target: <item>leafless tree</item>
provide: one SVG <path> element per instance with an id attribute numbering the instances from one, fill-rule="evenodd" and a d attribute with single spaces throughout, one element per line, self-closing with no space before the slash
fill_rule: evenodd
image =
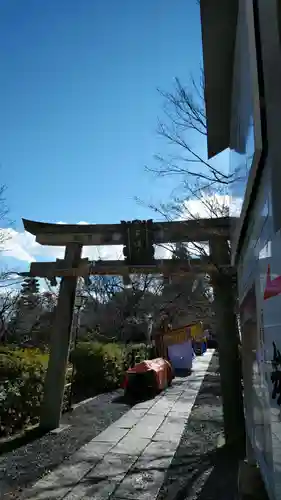
<path id="1" fill-rule="evenodd" d="M 3 247 L 3 243 L 7 240 L 8 236 L 7 231 L 3 230 L 7 227 L 7 224 L 11 222 L 10 221 L 8 217 L 9 211 L 6 201 L 5 195 L 6 193 L 6 189 L 7 189 L 5 185 L 1 185 L 3 186 L 0 186 L 0 222 L 1 226 L 0 231 L 0 251 Z"/>
<path id="2" fill-rule="evenodd" d="M 15 312 L 16 308 L 19 298 L 19 292 L 11 289 L 7 289 L 1 294 L 0 301 L 0 341 L 2 342 L 7 340 L 8 332 L 8 326 L 12 316 Z"/>
<path id="3" fill-rule="evenodd" d="M 12 222 L 9 217 L 9 209 L 6 200 L 6 193 L 7 189 L 5 185 L 0 185 L 0 255 L 7 246 L 7 243 L 11 237 L 9 229 L 12 225 Z M 6 289 L 19 284 L 23 281 L 22 280 L 16 269 L 11 269 L 6 266 L 3 266 L 3 262 L 0 271 L 0 289 L 2 288 Z"/>
<path id="4" fill-rule="evenodd" d="M 9 226 L 11 226 L 12 222 L 9 218 L 9 209 L 6 200 L 6 194 L 7 188 L 5 185 L 1 185 L 0 188 L 0 253 L 3 249 L 8 239 L 9 241 L 10 235 L 8 229 Z M 0 273 L 0 277 L 1 279 L 1 275 Z"/>
<path id="5" fill-rule="evenodd" d="M 205 139 L 207 135 L 206 117 L 204 103 L 204 80 L 203 73 L 201 73 L 201 79 L 198 85 L 192 77 L 189 87 L 185 87 L 177 77 L 172 92 L 159 91 L 164 101 L 163 112 L 164 110 L 164 118 L 158 120 L 157 133 L 171 146 L 172 152 L 168 158 L 159 154 L 155 156 L 159 166 L 155 168 L 148 168 L 149 171 L 157 172 L 160 176 L 173 175 L 177 175 L 182 177 L 187 188 L 191 185 L 196 187 L 199 181 L 200 188 L 207 188 L 218 187 L 216 185 L 227 186 L 235 180 L 235 175 L 227 172 L 223 169 L 219 169 L 202 154 L 202 148 L 197 148 L 192 145 L 195 138 L 198 143 L 198 138 Z"/>
<path id="6" fill-rule="evenodd" d="M 161 204 L 150 203 L 149 207 L 164 220 L 178 220 L 187 221 L 191 219 L 227 217 L 230 213 L 229 200 L 230 189 L 232 184 L 242 179 L 238 171 L 229 172 L 226 165 L 219 166 L 213 161 L 208 159 L 204 153 L 206 149 L 207 126 L 204 102 L 204 79 L 202 71 L 199 84 L 191 77 L 189 86 L 184 86 L 177 77 L 172 91 L 159 91 L 164 100 L 163 109 L 163 117 L 158 120 L 157 132 L 170 148 L 171 153 L 164 156 L 160 154 L 155 155 L 156 165 L 145 168 L 148 172 L 160 177 L 171 176 L 174 180 L 178 178 L 177 186 L 174 190 L 169 201 Z M 209 256 L 208 245 L 204 244 L 193 243 L 188 246 L 191 256 Z"/>
<path id="7" fill-rule="evenodd" d="M 137 333 L 146 328 L 148 316 L 153 314 L 159 299 L 163 285 L 161 276 L 142 275 L 131 275 L 128 284 L 124 284 L 123 278 L 116 276 L 97 276 L 91 277 L 87 287 L 82 294 L 87 295 L 87 300 L 82 312 L 82 318 L 81 323 L 87 324 L 98 336 L 102 335 L 117 340 L 126 340 L 131 337 L 137 336 Z"/>

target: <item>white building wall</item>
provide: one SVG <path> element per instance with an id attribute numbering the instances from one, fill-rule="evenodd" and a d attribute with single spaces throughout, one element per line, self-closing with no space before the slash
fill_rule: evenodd
<path id="1" fill-rule="evenodd" d="M 271 339 L 267 337 L 264 320 L 267 316 L 265 312 L 263 297 L 267 265 L 270 258 L 270 251 L 272 244 L 273 234 L 272 215 L 270 207 L 270 170 L 266 168 L 262 177 L 257 198 L 250 217 L 248 229 L 240 257 L 238 268 L 238 286 L 242 333 L 243 349 L 246 418 L 247 430 L 265 481 L 270 498 L 275 500 L 275 485 L 276 479 L 274 471 L 273 441 L 271 415 L 271 393 L 269 367 L 267 363 L 271 353 Z M 249 309 L 249 297 L 255 300 L 255 306 Z M 281 303 L 280 305 L 280 321 L 281 319 Z"/>
<path id="2" fill-rule="evenodd" d="M 281 293 L 275 296 L 267 298 L 264 296 L 269 268 L 271 281 L 281 275 L 281 232 L 274 233 L 273 227 L 269 164 L 264 172 L 259 188 L 259 192 L 251 214 L 247 233 L 241 254 L 238 269 L 238 278 L 239 300 L 242 317 L 243 315 L 244 305 L 250 290 L 254 287 L 256 298 L 256 328 L 253 339 L 249 339 L 250 332 L 242 323 L 243 353 L 246 369 L 243 374 L 249 380 L 245 380 L 245 402 L 248 433 L 258 461 L 271 499 L 281 499 L 281 418 L 280 407 L 272 396 L 273 385 L 271 380 L 273 353 L 273 341 L 281 353 Z"/>
<path id="3" fill-rule="evenodd" d="M 273 228 L 281 227 L 277 222 L 281 219 L 280 162 L 276 160 L 280 155 L 280 117 L 276 120 L 276 110 L 280 103 L 280 88 L 275 102 L 271 90 L 274 80 L 277 58 L 271 37 L 271 33 L 265 13 L 265 9 L 274 11 L 272 0 L 265 2 L 259 1 L 261 25 L 261 38 L 266 97 L 268 150 L 264 171 L 257 187 L 257 194 L 247 222 L 247 229 L 238 261 L 238 288 L 243 348 L 243 361 L 247 430 L 271 500 L 281 499 L 281 425 L 280 404 L 272 396 L 273 385 L 272 380 L 273 341 L 281 353 L 281 293 L 267 298 L 264 294 L 266 286 L 269 267 L 271 280 L 281 276 L 281 231 Z M 256 166 L 260 158 L 261 144 L 259 135 L 260 121 L 256 106 L 259 102 L 255 65 L 254 30 L 250 28 L 250 16 L 246 22 L 246 2 L 241 0 L 236 48 L 232 110 L 232 137 L 231 172 L 240 172 L 240 181 L 233 186 L 232 198 L 235 209 L 234 201 L 244 196 L 249 173 L 256 159 Z"/>

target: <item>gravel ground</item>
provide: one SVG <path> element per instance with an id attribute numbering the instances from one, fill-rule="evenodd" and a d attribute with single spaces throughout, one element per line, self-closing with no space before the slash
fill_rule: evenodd
<path id="1" fill-rule="evenodd" d="M 72 412 L 63 415 L 61 424 L 63 424 L 59 433 L 50 433 L 37 440 L 7 454 L 0 456 L 0 498 L 5 500 L 17 498 L 17 494 L 23 488 L 30 485 L 57 466 L 65 459 L 71 455 L 78 449 L 88 442 L 128 411 L 130 406 L 122 401 L 123 390 L 119 390 L 112 393 L 100 395 L 89 401 L 79 406 Z"/>
<path id="2" fill-rule="evenodd" d="M 171 465 L 167 473 L 166 478 L 158 496 L 156 500 L 233 500 L 237 498 L 237 482 L 238 460 L 230 450 L 223 446 L 223 428 L 222 409 L 220 393 L 220 379 L 218 369 L 218 357 L 215 353 L 211 362 L 200 391 L 197 397 L 187 425 L 182 436 L 180 443 Z"/>

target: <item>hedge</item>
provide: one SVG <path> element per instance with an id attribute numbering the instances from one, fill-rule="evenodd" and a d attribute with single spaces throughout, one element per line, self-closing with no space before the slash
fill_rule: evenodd
<path id="1" fill-rule="evenodd" d="M 32 361 L 38 362 L 47 368 L 49 357 L 49 352 L 43 352 L 37 348 L 20 348 L 15 345 L 10 345 L 8 346 L 0 346 L 0 354 L 4 354 L 15 357 L 20 358 L 25 362 L 34 362 Z"/>
<path id="2" fill-rule="evenodd" d="M 130 344 L 126 346 L 121 344 L 113 343 L 105 343 L 86 341 L 78 343 L 76 348 L 71 354 L 71 361 L 74 365 L 75 371 L 75 382 L 78 387 L 83 387 L 85 391 L 89 390 L 94 393 L 110 391 L 119 387 L 124 373 L 131 365 L 133 360 L 140 361 L 151 357 L 151 349 L 144 344 Z"/>
<path id="3" fill-rule="evenodd" d="M 154 356 L 154 355 L 152 346 L 149 346 L 145 344 L 129 344 L 123 349 L 124 357 L 124 371 L 128 369 L 130 366 L 132 362 L 140 362 L 146 359 L 150 359 L 156 356 Z"/>
<path id="4" fill-rule="evenodd" d="M 13 433 L 37 422 L 39 416 L 42 397 L 45 372 L 45 367 L 43 363 L 34 356 L 30 358 L 15 350 L 4 352 L 1 348 L 0 357 L 0 437 L 5 436 Z"/>
<path id="5" fill-rule="evenodd" d="M 0 437 L 12 434 L 38 422 L 43 393 L 44 380 L 48 361 L 48 353 L 43 353 L 36 349 L 19 349 L 13 347 L 0 347 Z M 124 373 L 132 363 L 132 359 L 141 361 L 151 356 L 151 350 L 145 344 L 125 345 L 114 343 L 104 343 L 88 341 L 78 343 L 76 349 L 70 353 L 70 361 L 74 364 L 76 389 L 94 394 L 113 390 L 120 386 Z M 64 402 L 65 409 L 68 396 L 66 391 Z M 68 372 L 67 379 L 72 375 Z"/>
<path id="6" fill-rule="evenodd" d="M 28 426 L 38 423 L 43 393 L 45 375 L 49 357 L 48 353 L 42 353 L 40 350 L 31 348 L 19 349 L 13 346 L 9 347 L 0 346 L 0 437 L 8 436 L 22 430 Z M 65 391 L 63 407 L 66 409 L 69 395 L 69 389 Z M 68 382 L 70 377 L 69 371 L 65 380 Z"/>
<path id="7" fill-rule="evenodd" d="M 90 388 L 94 392 L 105 392 L 116 388 L 120 383 L 123 370 L 123 353 L 121 348 L 116 344 L 103 344 L 103 343 L 87 341 L 78 343 L 77 347 L 71 354 L 71 361 L 74 365 L 75 369 L 75 383 L 86 390 Z"/>

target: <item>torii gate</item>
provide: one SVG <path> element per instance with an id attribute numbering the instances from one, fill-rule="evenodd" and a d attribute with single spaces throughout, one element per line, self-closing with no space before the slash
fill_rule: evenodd
<path id="1" fill-rule="evenodd" d="M 152 266 L 128 267 L 124 261 L 101 261 L 93 262 L 81 258 L 83 245 L 93 246 L 104 245 L 125 245 L 121 224 L 100 224 L 84 225 L 58 224 L 38 222 L 23 219 L 23 224 L 26 231 L 34 235 L 37 242 L 43 245 L 65 246 L 65 259 L 57 259 L 56 262 L 31 263 L 29 273 L 21 273 L 25 275 L 49 278 L 61 277 L 60 288 L 51 343 L 50 355 L 46 378 L 40 425 L 43 430 L 51 430 L 59 426 L 71 337 L 71 330 L 77 282 L 79 276 L 86 277 L 93 274 L 127 276 L 134 273 L 164 274 L 165 275 L 206 272 L 211 276 L 215 299 L 215 307 L 218 325 L 217 330 L 223 399 L 225 432 L 226 437 L 237 435 L 240 415 L 243 410 L 243 404 L 240 397 L 241 392 L 240 381 L 237 365 L 237 343 L 233 296 L 231 282 L 233 272 L 218 272 L 222 270 L 231 270 L 228 247 L 233 219 L 228 217 L 174 222 L 153 222 L 152 227 L 154 244 L 185 242 L 209 242 L 210 250 L 210 257 L 192 260 L 188 262 L 173 260 L 155 260 Z"/>

